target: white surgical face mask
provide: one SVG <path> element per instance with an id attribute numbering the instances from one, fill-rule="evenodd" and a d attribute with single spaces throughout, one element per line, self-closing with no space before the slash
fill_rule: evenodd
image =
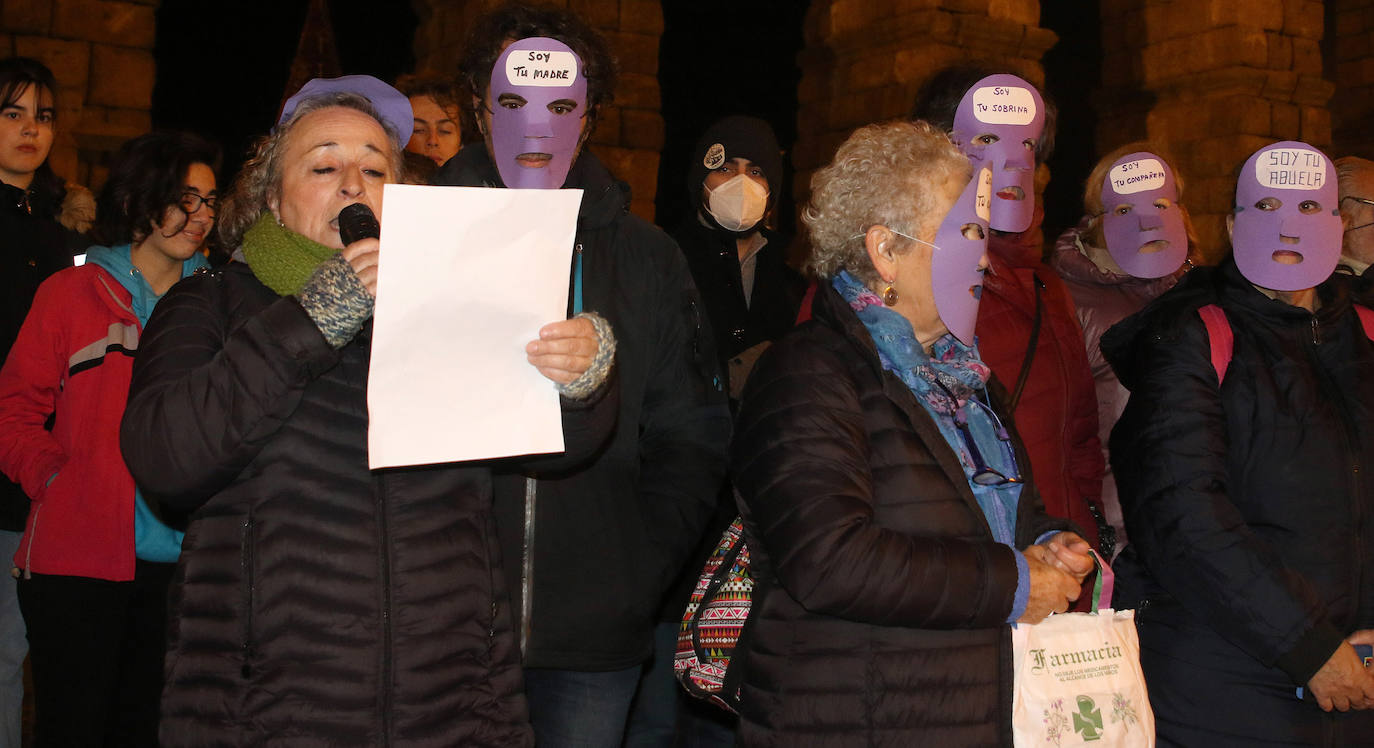
<path id="1" fill-rule="evenodd" d="M 721 227 L 733 232 L 738 232 L 750 229 L 761 221 L 766 210 L 769 191 L 746 174 L 739 174 L 725 182 L 713 190 L 708 190 L 709 196 L 706 209 Z"/>

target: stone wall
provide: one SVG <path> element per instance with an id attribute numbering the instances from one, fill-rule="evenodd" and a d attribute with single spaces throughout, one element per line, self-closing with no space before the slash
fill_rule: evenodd
<path id="1" fill-rule="evenodd" d="M 1335 87 L 1322 76 L 1323 2 L 1310 0 L 1102 0 L 1102 19 L 1104 110 L 1098 133 L 1099 153 L 1144 136 L 1170 149 L 1187 184 L 1184 199 L 1192 214 L 1204 254 L 1214 261 L 1226 252 L 1225 216 L 1231 211 L 1237 169 L 1254 150 L 1276 140 L 1303 140 L 1326 150 L 1332 144 L 1332 120 L 1327 105 Z"/>
<path id="2" fill-rule="evenodd" d="M 631 184 L 633 212 L 649 220 L 653 219 L 659 157 L 664 138 L 658 78 L 658 44 L 664 27 L 660 0 L 565 0 L 544 3 L 572 9 L 590 21 L 607 39 L 620 65 L 620 76 L 613 105 L 603 112 L 588 145 L 617 177 Z M 420 19 L 415 46 L 417 70 L 453 74 L 456 70 L 467 28 L 487 9 L 499 5 L 499 0 L 412 0 Z"/>
<path id="3" fill-rule="evenodd" d="M 41 60 L 53 70 L 59 84 L 57 132 L 49 163 L 60 176 L 97 189 L 104 181 L 109 156 L 127 139 L 151 130 L 150 110 L 156 70 L 153 55 L 157 0 L 3 0 L 0 4 L 0 55 L 23 55 Z"/>
<path id="4" fill-rule="evenodd" d="M 1374 160 L 1374 0 L 1327 0 L 1328 40 L 1327 70 L 1337 92 L 1330 103 L 1333 132 L 1333 156 L 1356 154 Z"/>
<path id="5" fill-rule="evenodd" d="M 940 68 L 962 61 L 983 61 L 1015 72 L 1038 86 L 1043 86 L 1042 56 L 1056 41 L 1054 33 L 1039 27 L 1040 3 L 1036 0 L 812 0 L 804 31 L 807 47 L 798 58 L 803 73 L 799 91 L 798 138 L 793 154 L 797 205 L 805 205 L 811 174 L 830 159 L 839 145 L 857 126 L 908 114 L 920 85 Z"/>

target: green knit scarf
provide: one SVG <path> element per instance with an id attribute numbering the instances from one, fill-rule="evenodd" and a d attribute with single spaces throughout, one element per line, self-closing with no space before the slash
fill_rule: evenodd
<path id="1" fill-rule="evenodd" d="M 256 223 L 244 233 L 242 248 L 247 262 L 254 275 L 265 285 L 281 296 L 298 294 L 318 266 L 339 252 L 316 242 L 279 225 L 271 211 L 264 211 Z"/>

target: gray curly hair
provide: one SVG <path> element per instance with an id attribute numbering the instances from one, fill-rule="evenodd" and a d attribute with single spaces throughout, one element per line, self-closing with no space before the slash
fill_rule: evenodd
<path id="1" fill-rule="evenodd" d="M 239 247 L 245 232 L 268 210 L 269 198 L 278 192 L 281 184 L 283 161 L 290 136 L 297 122 L 309 113 L 331 107 L 343 107 L 357 110 L 375 119 L 388 135 L 389 150 L 387 154 L 393 182 L 401 179 L 404 163 L 402 147 L 393 128 L 389 127 L 366 97 L 348 92 L 335 92 L 309 98 L 298 103 L 291 117 L 255 143 L 252 157 L 244 164 L 218 217 L 217 226 L 223 247 Z"/>
<path id="2" fill-rule="evenodd" d="M 942 131 L 925 122 L 895 121 L 864 126 L 853 133 L 838 149 L 831 163 L 816 172 L 811 181 L 811 198 L 801 217 L 810 234 L 812 251 L 807 267 L 820 278 L 830 278 L 844 269 L 870 287 L 875 287 L 879 278 L 865 250 L 864 235 L 873 225 L 882 225 L 915 237 L 933 234 L 944 216 L 931 214 L 942 204 L 942 192 L 952 175 L 967 181 L 973 172 L 968 160 Z M 908 251 L 913 242 L 899 237 L 898 252 Z"/>

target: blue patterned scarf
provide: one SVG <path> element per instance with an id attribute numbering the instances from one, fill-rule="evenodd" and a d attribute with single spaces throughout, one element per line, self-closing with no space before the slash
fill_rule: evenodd
<path id="1" fill-rule="evenodd" d="M 833 285 L 864 324 L 875 342 L 883 368 L 891 371 L 933 412 L 951 416 L 979 391 L 984 388 L 990 375 L 990 368 L 979 359 L 976 348 L 965 345 L 950 333 L 936 340 L 929 355 L 916 338 L 910 322 L 898 313 L 886 307 L 877 295 L 842 269 L 832 280 Z"/>
<path id="2" fill-rule="evenodd" d="M 969 404 L 977 392 L 984 389 L 991 369 L 979 359 L 976 347 L 965 345 L 949 333 L 933 343 L 931 354 L 926 354 L 909 322 L 898 313 L 886 307 L 878 296 L 842 269 L 831 283 L 854 311 L 875 342 L 882 367 L 894 373 L 912 392 L 931 415 L 948 445 L 958 455 L 970 487 L 997 541 L 1011 545 L 1014 539 L 1016 515 L 1022 484 L 984 486 L 973 482 L 973 459 L 956 424 L 956 419 L 966 423 L 970 435 L 986 459 L 994 459 L 1001 454 L 999 427 L 980 403 Z M 996 468 L 1005 470 L 1009 465 L 995 464 Z"/>

